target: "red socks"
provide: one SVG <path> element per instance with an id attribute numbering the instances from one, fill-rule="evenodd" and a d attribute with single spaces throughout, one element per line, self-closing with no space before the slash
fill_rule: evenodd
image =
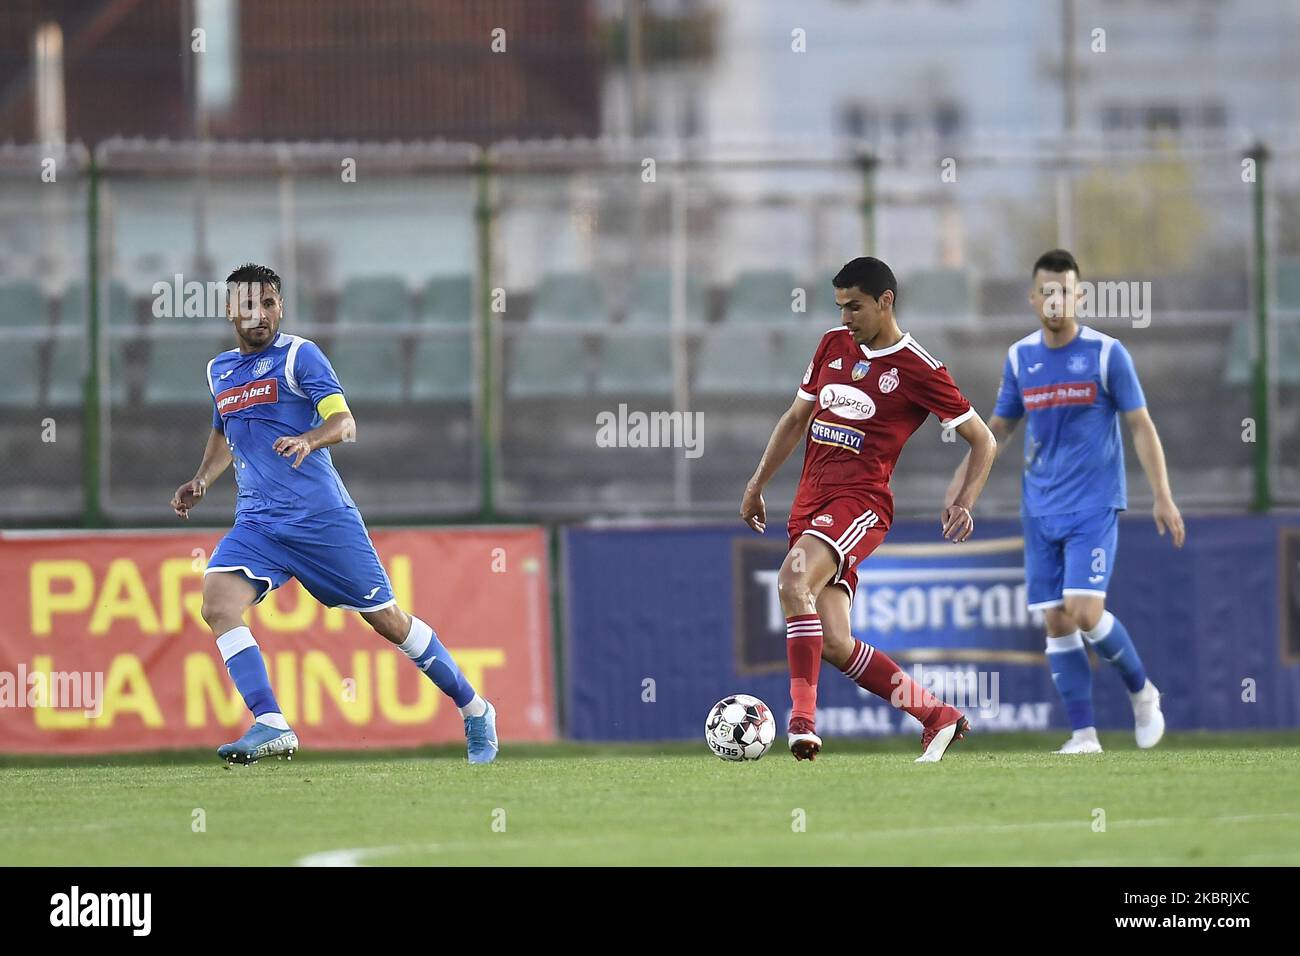
<path id="1" fill-rule="evenodd" d="M 823 645 L 822 625 L 816 613 L 793 615 L 787 618 L 787 656 L 790 672 L 790 691 L 792 702 L 792 719 L 801 717 L 810 720 L 815 719 L 817 684 L 820 668 Z"/>
<path id="2" fill-rule="evenodd" d="M 944 708 L 944 703 L 915 682 L 884 652 L 861 641 L 855 641 L 853 650 L 842 671 L 861 687 L 886 700 L 894 707 L 905 711 L 925 725 L 930 718 Z M 818 631 L 820 649 L 820 627 Z"/>

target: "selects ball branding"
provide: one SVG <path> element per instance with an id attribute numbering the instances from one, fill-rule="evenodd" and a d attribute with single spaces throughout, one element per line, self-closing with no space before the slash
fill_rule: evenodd
<path id="1" fill-rule="evenodd" d="M 749 695 L 740 694 L 724 698 L 712 708 L 706 720 L 705 735 L 710 750 L 721 759 L 729 761 L 750 761 L 760 759 L 769 749 L 776 736 L 776 723 L 771 711 L 760 699 Z"/>

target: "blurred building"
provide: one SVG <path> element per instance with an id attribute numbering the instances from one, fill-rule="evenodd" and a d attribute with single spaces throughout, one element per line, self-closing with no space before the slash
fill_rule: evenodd
<path id="1" fill-rule="evenodd" d="M 382 4 L 340 0 L 277 0 L 273 4 L 221 0 L 8 0 L 0 9 L 0 139 L 33 140 L 37 94 L 33 56 L 34 36 L 43 23 L 61 27 L 68 138 L 92 144 L 113 135 L 186 139 L 204 135 L 234 139 L 435 139 L 487 141 L 509 138 L 595 135 L 599 124 L 597 30 L 586 0 L 539 3 L 526 0 L 391 0 Z"/>

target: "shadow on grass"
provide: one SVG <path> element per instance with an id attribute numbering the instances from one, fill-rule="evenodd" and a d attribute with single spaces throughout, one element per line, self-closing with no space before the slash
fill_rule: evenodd
<path id="1" fill-rule="evenodd" d="M 703 743 L 673 741 L 654 743 L 505 743 L 500 760 L 514 761 L 610 757 L 709 756 Z M 185 749 L 102 755 L 0 755 L 0 768 L 39 767 L 97 767 L 191 765 L 198 763 L 220 764 L 214 749 Z M 1158 751 L 1300 747 L 1300 730 L 1223 733 L 1197 732 L 1170 733 L 1161 744 Z M 314 763 L 394 760 L 464 759 L 465 753 L 462 743 L 408 749 L 306 750 L 299 759 L 304 763 Z M 975 734 L 957 746 L 968 753 L 1011 752 L 1047 753 L 1058 748 L 1068 734 L 1062 731 L 1040 733 Z M 882 738 L 835 738 L 827 741 L 829 753 L 862 754 L 906 753 L 919 750 L 919 735 L 898 735 Z M 1123 731 L 1109 731 L 1102 735 L 1107 751 L 1131 751 L 1136 749 L 1130 734 Z M 778 738 L 772 756 L 779 755 L 784 741 Z"/>

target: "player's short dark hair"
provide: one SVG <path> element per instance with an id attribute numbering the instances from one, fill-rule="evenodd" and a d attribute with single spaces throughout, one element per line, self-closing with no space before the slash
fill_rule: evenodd
<path id="1" fill-rule="evenodd" d="M 856 258 L 845 264 L 832 280 L 834 288 L 845 289 L 856 288 L 878 301 L 885 291 L 892 291 L 894 295 L 894 302 L 897 303 L 897 281 L 893 272 L 887 264 L 876 258 L 868 256 Z"/>
<path id="2" fill-rule="evenodd" d="M 279 294 L 281 290 L 281 280 L 278 274 L 268 267 L 250 262 L 241 265 L 231 272 L 226 281 L 227 285 L 234 283 L 250 283 L 257 282 L 264 286 L 272 286 Z"/>
<path id="3" fill-rule="evenodd" d="M 1066 250 L 1057 248 L 1044 253 L 1037 259 L 1031 272 L 1031 277 L 1040 270 L 1056 273 L 1064 273 L 1073 271 L 1077 276 L 1081 276 L 1078 264 L 1073 254 Z"/>

